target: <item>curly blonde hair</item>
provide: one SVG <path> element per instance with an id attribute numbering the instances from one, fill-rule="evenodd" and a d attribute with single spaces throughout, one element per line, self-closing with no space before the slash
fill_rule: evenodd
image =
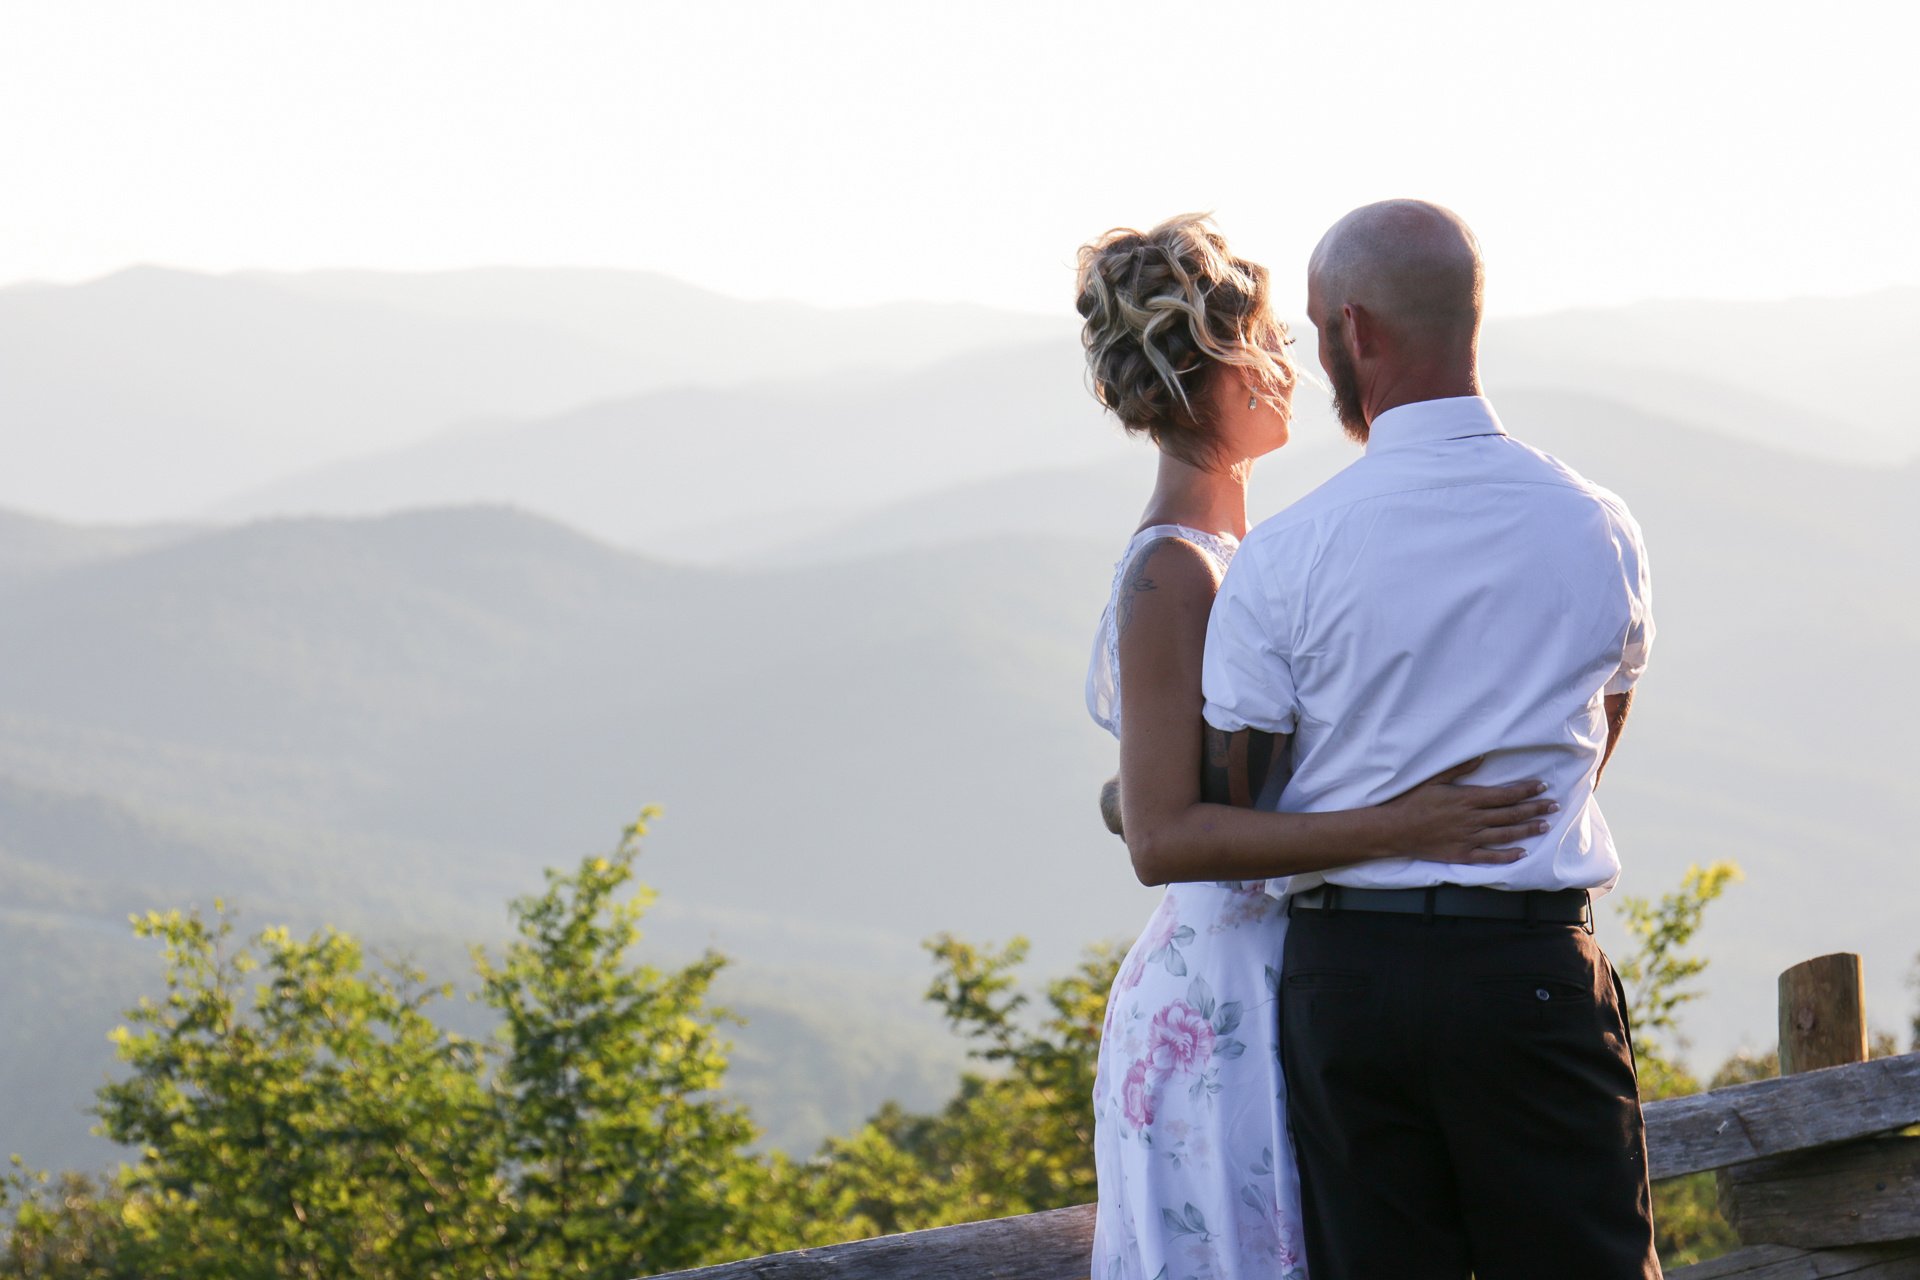
<path id="1" fill-rule="evenodd" d="M 1110 231 L 1079 249 L 1076 309 L 1085 321 L 1082 334 L 1094 396 L 1131 432 L 1147 434 L 1158 447 L 1195 466 L 1209 465 L 1217 448 L 1207 382 L 1223 366 L 1240 370 L 1255 396 L 1285 412 L 1296 372 L 1286 353 L 1286 326 L 1272 314 L 1268 272 L 1263 266 L 1233 256 L 1207 214 L 1183 214 L 1144 232 L 1124 227 Z"/>

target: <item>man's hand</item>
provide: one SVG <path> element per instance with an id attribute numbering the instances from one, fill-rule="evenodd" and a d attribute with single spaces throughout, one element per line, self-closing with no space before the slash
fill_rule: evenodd
<path id="1" fill-rule="evenodd" d="M 1100 795 L 1100 806 L 1102 817 L 1109 831 L 1118 836 L 1124 836 L 1120 804 L 1120 781 L 1117 775 L 1103 783 Z"/>

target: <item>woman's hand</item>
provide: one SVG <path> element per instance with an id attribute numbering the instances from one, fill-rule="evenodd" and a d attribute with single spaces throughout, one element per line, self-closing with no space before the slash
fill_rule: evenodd
<path id="1" fill-rule="evenodd" d="M 1540 817 L 1558 810 L 1558 803 L 1537 798 L 1547 787 L 1537 779 L 1497 786 L 1462 785 L 1455 780 L 1473 772 L 1482 763 L 1484 756 L 1454 766 L 1381 806 L 1389 820 L 1393 851 L 1384 855 L 1458 864 L 1499 865 L 1517 861 L 1525 852 L 1511 843 L 1544 833 L 1550 825 Z"/>
<path id="2" fill-rule="evenodd" d="M 1103 784 L 1100 796 L 1100 807 L 1102 816 L 1107 828 L 1112 834 L 1124 837 L 1124 832 L 1120 798 L 1120 780 L 1117 775 Z"/>

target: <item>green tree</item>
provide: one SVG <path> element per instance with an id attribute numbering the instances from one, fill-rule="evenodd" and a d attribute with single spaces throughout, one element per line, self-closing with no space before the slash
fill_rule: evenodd
<path id="1" fill-rule="evenodd" d="M 1643 1097 L 1650 1099 L 1697 1091 L 1698 1085 L 1680 1063 L 1687 1043 L 1679 1028 L 1679 1010 L 1702 994 L 1693 984 L 1710 962 L 1685 951 L 1703 921 L 1707 907 L 1743 877 L 1737 865 L 1725 860 L 1706 867 L 1689 866 L 1678 889 L 1653 902 L 1641 897 L 1624 897 L 1618 909 L 1635 948 L 1617 963 L 1631 1014 L 1633 1041 Z"/>
<path id="2" fill-rule="evenodd" d="M 98 1092 L 100 1130 L 136 1154 L 110 1188 L 16 1170 L 0 1181 L 0 1203 L 13 1217 L 0 1249 L 1 1275 L 54 1279 L 184 1275 L 230 1280 L 276 1277 L 595 1277 L 619 1279 L 784 1246 L 792 1221 L 762 1214 L 758 1202 L 779 1171 L 748 1150 L 755 1134 L 744 1114 L 718 1096 L 727 1059 L 706 994 L 721 961 L 714 955 L 674 972 L 628 964 L 645 898 L 623 896 L 644 829 L 644 814 L 610 857 L 586 859 L 573 874 L 550 873 L 545 893 L 512 904 L 517 936 L 498 963 L 476 952 L 480 999 L 500 1016 L 499 1037 L 478 1043 L 441 1028 L 432 1013 L 452 992 L 404 964 L 370 968 L 357 941 L 331 929 L 300 940 L 275 927 L 238 946 L 228 914 L 153 913 L 135 922 L 136 933 L 163 943 L 167 995 L 134 1008 L 114 1038 L 128 1076 Z"/>
<path id="3" fill-rule="evenodd" d="M 1618 909 L 1635 948 L 1618 960 L 1617 969 L 1627 993 L 1637 1070 L 1643 1099 L 1650 1100 L 1697 1092 L 1700 1086 L 1681 1061 L 1686 1042 L 1680 1030 L 1679 1010 L 1701 994 L 1695 983 L 1709 961 L 1687 953 L 1709 905 L 1742 876 L 1736 864 L 1722 860 L 1708 867 L 1689 866 L 1678 889 L 1653 902 L 1636 896 L 1623 899 Z M 1664 1264 L 1674 1266 L 1718 1256 L 1738 1244 L 1737 1238 L 1719 1211 L 1716 1176 L 1706 1172 L 1664 1182 L 1653 1188 L 1657 1246 Z"/>
<path id="4" fill-rule="evenodd" d="M 16 1155 L 9 1170 L 0 1177 L 0 1220 L 12 1223 L 0 1241 L 0 1275 L 28 1280 L 136 1280 L 142 1273 L 123 1257 L 119 1247 L 125 1199 L 83 1175 L 68 1172 L 57 1177 L 28 1170 Z"/>
<path id="5" fill-rule="evenodd" d="M 610 1280 L 700 1264 L 743 1240 L 754 1177 L 747 1149 L 757 1135 L 744 1112 L 718 1096 L 728 1061 L 706 995 L 723 962 L 715 953 L 673 973 L 627 964 L 650 893 L 622 898 L 649 814 L 627 829 L 614 857 L 588 859 L 571 876 L 549 871 L 546 893 L 514 903 L 518 935 L 499 964 L 476 952 L 482 1000 L 501 1015 L 506 1057 L 493 1087 L 517 1211 L 507 1224 L 507 1248 L 521 1275 L 606 1277 Z"/>
<path id="6" fill-rule="evenodd" d="M 217 907 L 212 924 L 195 914 L 153 913 L 136 922 L 136 933 L 164 941 L 168 994 L 162 1003 L 142 1001 L 114 1037 L 130 1076 L 100 1089 L 98 1110 L 104 1135 L 141 1153 L 122 1175 L 127 1256 L 171 1273 L 215 1276 L 488 1275 L 502 1217 L 499 1151 L 488 1123 L 480 1047 L 439 1029 L 427 1007 L 449 993 L 408 968 L 369 973 L 357 942 L 329 929 L 302 941 L 275 927 L 261 932 L 253 947 L 232 947 L 233 921 Z"/>
<path id="7" fill-rule="evenodd" d="M 1737 1051 L 1722 1063 L 1708 1082 L 1708 1088 L 1717 1089 L 1777 1077 L 1779 1073 L 1778 1051 L 1771 1049 L 1761 1054 L 1742 1049 Z"/>
<path id="8" fill-rule="evenodd" d="M 981 1184 L 989 1193 L 1033 1211 L 1084 1202 L 1094 1194 L 1092 1097 L 1098 1049 L 1109 994 L 1121 957 L 1110 945 L 1090 947 L 1073 971 L 1046 984 L 1045 1008 L 1035 1025 L 1022 1017 L 1030 998 L 1017 990 L 1011 973 L 1026 959 L 1028 942 L 1018 937 L 999 951 L 976 949 L 946 934 L 927 944 L 940 968 L 927 996 L 945 1012 L 950 1025 L 974 1042 L 973 1056 L 998 1068 L 994 1075 L 968 1073 L 959 1094 L 943 1113 L 952 1126 L 938 1136 L 951 1160 L 991 1161 L 979 1171 Z"/>
<path id="9" fill-rule="evenodd" d="M 1034 1019 L 1028 995 L 1018 991 L 1015 970 L 1026 960 L 1027 942 L 1017 937 L 1002 948 L 979 948 L 943 934 L 926 944 L 939 967 L 927 997 L 943 1009 L 953 1027 L 975 1043 L 971 1052 L 990 1069 L 964 1074 L 957 1095 L 939 1112 L 919 1116 L 888 1105 L 854 1136 L 828 1143 L 818 1158 L 797 1171 L 795 1194 L 822 1218 L 847 1224 L 850 1236 L 909 1230 L 1079 1204 L 1094 1198 L 1091 1094 L 1106 999 L 1121 957 L 1110 946 L 1091 947 L 1072 973 L 1047 984 L 1044 1013 Z"/>

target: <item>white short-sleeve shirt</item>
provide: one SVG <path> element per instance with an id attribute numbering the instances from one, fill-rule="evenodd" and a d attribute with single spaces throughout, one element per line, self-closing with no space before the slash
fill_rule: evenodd
<path id="1" fill-rule="evenodd" d="M 1295 812 L 1340 810 L 1377 804 L 1464 760 L 1484 754 L 1486 762 L 1468 781 L 1484 784 L 1542 777 L 1562 807 L 1520 861 L 1504 866 L 1456 866 L 1399 858 L 1291 880 L 1295 890 L 1324 880 L 1346 886 L 1394 888 L 1450 883 L 1516 889 L 1611 888 L 1620 870 L 1613 842 L 1593 793 L 1607 734 L 1602 697 L 1629 689 L 1644 668 L 1654 633 L 1647 562 L 1639 528 L 1620 499 L 1554 459 L 1509 437 L 1485 398 L 1463 397 L 1411 403 L 1375 419 L 1365 456 L 1293 506 L 1254 528 L 1235 557 L 1212 609 L 1204 660 L 1205 717 L 1215 728 L 1292 734 L 1293 772 L 1274 807 Z"/>

